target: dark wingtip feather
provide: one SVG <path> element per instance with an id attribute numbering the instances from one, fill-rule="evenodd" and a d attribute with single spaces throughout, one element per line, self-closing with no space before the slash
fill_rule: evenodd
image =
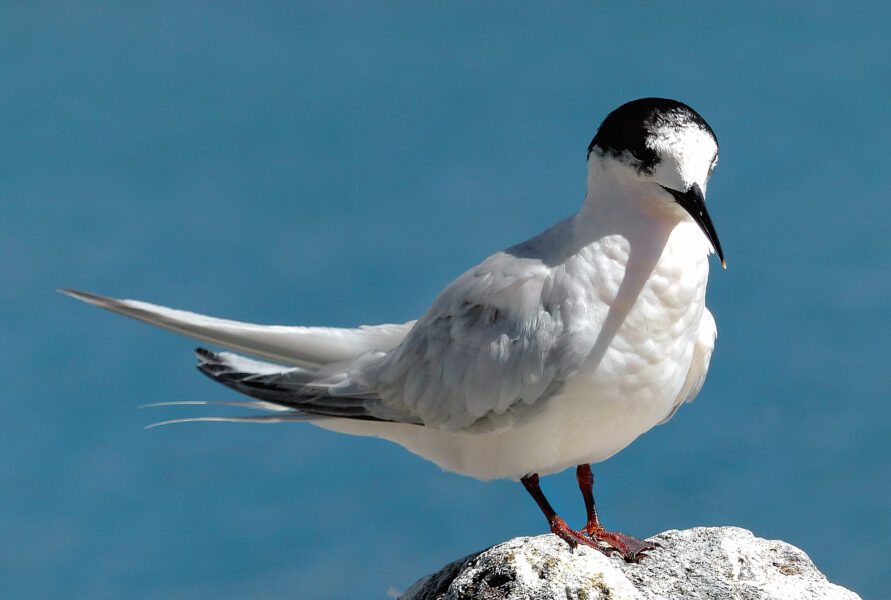
<path id="1" fill-rule="evenodd" d="M 196 355 L 200 360 L 207 361 L 215 361 L 219 360 L 219 356 L 215 353 L 203 347 L 199 347 L 194 350 Z"/>
<path id="2" fill-rule="evenodd" d="M 195 353 L 198 359 L 197 369 L 203 374 L 214 380 L 218 380 L 218 373 L 225 368 L 221 362 L 221 357 L 216 353 L 204 348 L 199 347 L 195 349 Z"/>
<path id="3" fill-rule="evenodd" d="M 260 400 L 301 414 L 312 415 L 303 418 L 309 420 L 316 417 L 333 417 L 365 420 L 386 421 L 371 414 L 368 407 L 368 398 L 343 396 L 339 397 L 329 396 L 324 387 L 315 387 L 307 383 L 313 374 L 298 368 L 284 368 L 275 371 L 276 366 L 258 362 L 257 367 L 270 366 L 274 369 L 270 371 L 253 371 L 250 359 L 241 359 L 228 353 L 219 354 L 200 347 L 195 350 L 198 361 L 197 367 L 200 372 L 211 379 L 234 390 Z"/>

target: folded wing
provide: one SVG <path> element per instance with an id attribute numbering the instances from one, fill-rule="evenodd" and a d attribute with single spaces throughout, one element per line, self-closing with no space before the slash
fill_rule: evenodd
<path id="1" fill-rule="evenodd" d="M 540 409 L 563 380 L 566 339 L 559 309 L 550 308 L 542 299 L 543 288 L 548 284 L 549 269 L 539 261 L 499 253 L 459 278 L 445 290 L 397 348 L 382 361 L 350 376 L 350 382 L 358 388 L 374 388 L 384 406 L 410 414 L 427 426 L 451 430 L 493 431 L 513 423 Z"/>

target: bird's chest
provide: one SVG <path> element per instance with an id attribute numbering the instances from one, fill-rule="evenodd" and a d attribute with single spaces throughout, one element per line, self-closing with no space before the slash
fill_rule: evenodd
<path id="1" fill-rule="evenodd" d="M 704 306 L 708 270 L 707 255 L 701 252 L 692 252 L 682 244 L 669 242 L 659 247 L 630 248 L 625 240 L 606 240 L 579 265 L 577 297 L 567 297 L 566 329 L 578 368 L 567 384 L 581 393 L 588 389 L 603 401 L 613 398 L 626 404 L 637 397 L 642 403 L 672 404 L 688 372 Z"/>

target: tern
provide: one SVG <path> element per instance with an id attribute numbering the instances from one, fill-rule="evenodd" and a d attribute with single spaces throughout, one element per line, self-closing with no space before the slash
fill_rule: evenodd
<path id="1" fill-rule="evenodd" d="M 447 286 L 420 319 L 400 324 L 337 328 L 257 325 L 221 319 L 132 300 L 119 300 L 69 289 L 60 291 L 91 304 L 212 344 L 266 360 L 198 348 L 198 369 L 212 379 L 254 399 L 230 404 L 262 410 L 249 416 L 184 418 L 164 423 L 191 421 L 305 422 L 341 433 L 387 439 L 447 470 L 484 480 L 507 478 L 521 481 L 546 517 L 551 531 L 573 547 L 581 544 L 637 562 L 654 545 L 602 527 L 594 502 L 591 464 L 608 459 L 651 428 L 672 418 L 681 405 L 692 400 L 702 388 L 716 340 L 716 324 L 705 304 L 709 255 L 714 252 L 726 268 L 720 243 L 705 204 L 706 186 L 718 159 L 718 142 L 710 125 L 688 105 L 671 99 L 643 98 L 619 106 L 604 119 L 587 149 L 587 191 L 581 210 L 530 239 L 492 255 Z M 559 472 L 574 465 L 588 520 L 582 530 L 571 529 L 552 507 L 539 486 L 539 476 Z"/>

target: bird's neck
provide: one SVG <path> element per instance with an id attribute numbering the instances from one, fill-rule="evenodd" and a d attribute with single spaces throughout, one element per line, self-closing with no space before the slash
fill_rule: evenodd
<path id="1" fill-rule="evenodd" d="M 676 203 L 666 199 L 664 193 L 656 183 L 643 181 L 630 169 L 611 157 L 592 157 L 589 163 L 586 198 L 582 207 L 573 219 L 573 234 L 579 247 L 591 243 L 596 244 L 606 238 L 626 240 L 630 252 L 637 251 L 658 256 L 665 250 L 678 250 L 695 258 L 705 258 L 710 252 L 709 243 L 691 217 Z"/>
<path id="2" fill-rule="evenodd" d="M 668 225 L 676 225 L 683 217 L 684 211 L 674 203 L 665 201 L 664 193 L 658 184 L 641 180 L 633 170 L 619 160 L 608 156 L 604 157 L 591 156 L 588 167 L 587 190 L 585 201 L 579 215 L 601 219 L 609 217 L 626 220 L 630 223 L 638 221 L 648 222 L 653 221 L 662 222 Z"/>

